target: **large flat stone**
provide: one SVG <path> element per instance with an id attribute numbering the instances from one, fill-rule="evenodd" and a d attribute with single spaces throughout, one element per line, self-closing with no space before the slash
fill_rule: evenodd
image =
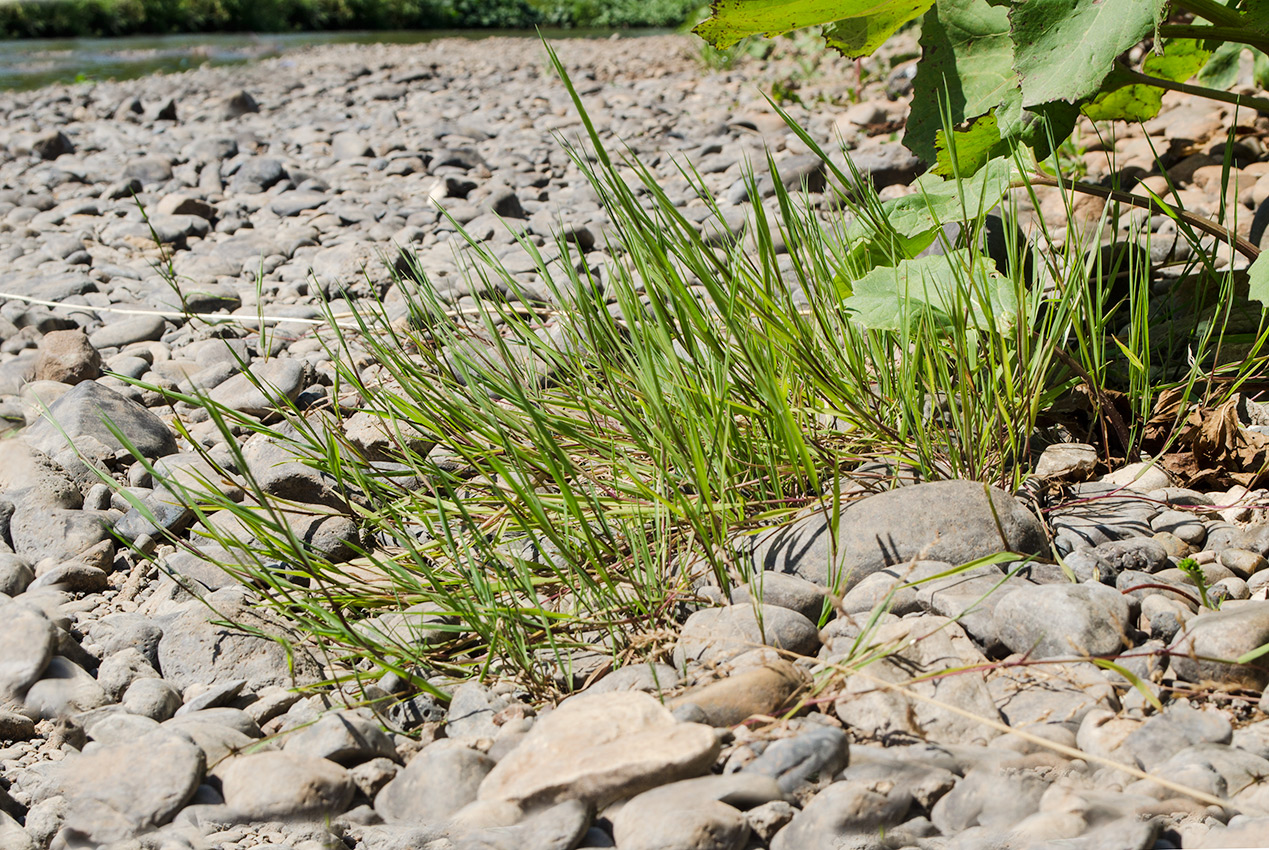
<path id="1" fill-rule="evenodd" d="M 753 549 L 753 569 L 791 573 L 819 585 L 845 592 L 876 571 L 915 560 L 935 560 L 957 565 L 1006 550 L 1022 555 L 1046 554 L 1049 548 L 1042 524 L 1016 498 L 996 488 L 973 481 L 940 481 L 907 486 L 868 497 L 841 510 L 835 530 L 831 528 L 832 512 L 818 508 L 787 525 L 758 536 Z"/>
<path id="2" fill-rule="evenodd" d="M 73 445 L 77 438 L 88 436 L 113 449 L 123 449 L 123 444 L 111 431 L 111 425 L 126 438 L 142 456 L 153 458 L 175 453 L 177 449 L 175 438 L 168 426 L 147 409 L 95 381 L 84 381 L 65 393 L 52 404 L 41 420 L 25 429 L 24 438 L 29 444 L 51 456 Z"/>
<path id="3" fill-rule="evenodd" d="M 246 679 L 246 690 L 253 692 L 270 685 L 289 687 L 314 683 L 319 678 L 318 666 L 301 648 L 289 655 L 280 643 L 264 635 L 276 635 L 296 642 L 300 636 L 286 632 L 284 627 L 264 611 L 251 606 L 239 589 L 230 587 L 211 593 L 205 602 L 192 602 L 162 625 L 164 633 L 158 644 L 158 661 L 164 678 L 183 690 L 193 684 L 212 685 L 236 679 Z M 239 623 L 254 631 L 213 624 L 211 619 Z"/>
<path id="4" fill-rule="evenodd" d="M 572 697 L 536 723 L 524 740 L 495 766 L 480 786 L 478 799 L 513 802 L 527 807 L 543 806 L 571 799 L 600 806 L 670 782 L 708 773 L 719 750 L 719 740 L 710 726 L 678 722 L 655 698 L 640 692 L 629 691 Z"/>
<path id="5" fill-rule="evenodd" d="M 205 767 L 203 751 L 181 736 L 165 731 L 157 730 L 125 743 L 98 748 L 89 754 L 72 755 L 61 763 L 58 775 L 68 806 L 67 831 L 91 846 L 129 838 L 167 823 L 192 797 L 203 777 Z M 69 846 L 80 846 L 68 840 Z"/>

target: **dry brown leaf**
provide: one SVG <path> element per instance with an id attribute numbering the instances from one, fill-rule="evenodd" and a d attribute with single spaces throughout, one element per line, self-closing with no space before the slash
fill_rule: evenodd
<path id="1" fill-rule="evenodd" d="M 1239 416 L 1240 396 L 1234 395 L 1218 408 L 1191 408 L 1181 428 L 1173 451 L 1162 456 L 1161 462 L 1166 469 L 1191 487 L 1228 487 L 1234 483 L 1253 488 L 1269 471 L 1269 436 L 1245 429 Z M 1175 423 L 1176 406 L 1160 411 L 1160 405 L 1156 405 L 1156 415 L 1151 417 L 1151 423 L 1161 425 L 1165 419 Z"/>

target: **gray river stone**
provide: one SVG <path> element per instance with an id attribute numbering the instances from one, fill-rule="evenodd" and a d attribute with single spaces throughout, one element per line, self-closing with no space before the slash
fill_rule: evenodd
<path id="1" fill-rule="evenodd" d="M 236 813 L 254 820 L 329 817 L 343 812 L 351 802 L 355 789 L 351 776 L 345 768 L 326 759 L 283 752 L 261 752 L 234 757 L 218 769 L 226 805 Z"/>
<path id="2" fill-rule="evenodd" d="M 91 437 L 111 449 L 122 449 L 123 445 L 112 433 L 106 422 L 110 422 L 135 448 L 143 457 L 154 458 L 177 452 L 176 441 L 171 431 L 154 413 L 95 381 L 86 381 L 77 385 L 54 402 L 41 420 L 27 428 L 23 438 L 31 445 L 50 455 L 58 453 L 82 437 Z"/>
<path id="3" fill-rule="evenodd" d="M 1111 563 L 1119 572 L 1130 570 L 1155 573 L 1171 565 L 1163 546 L 1151 538 L 1138 537 L 1125 540 L 1110 541 L 1099 545 L 1093 550 L 1097 555 Z"/>
<path id="4" fill-rule="evenodd" d="M 613 818 L 613 836 L 620 848 L 695 850 L 729 850 L 743 846 L 750 833 L 748 824 L 741 812 L 766 803 L 784 799 L 784 792 L 771 777 L 754 774 L 710 775 L 671 783 L 638 795 L 627 801 Z"/>
<path id="5" fill-rule="evenodd" d="M 81 491 L 69 474 L 45 453 L 20 440 L 0 440 L 0 491 L 13 506 L 42 509 L 57 508 L 80 508 L 83 502 Z"/>
<path id="6" fill-rule="evenodd" d="M 0 696 L 21 696 L 43 674 L 51 659 L 56 645 L 56 630 L 53 623 L 38 610 L 18 603 L 10 602 L 0 604 Z"/>
<path id="7" fill-rule="evenodd" d="M 1047 784 L 1037 773 L 1004 773 L 985 767 L 970 771 L 949 793 L 940 798 L 931 811 L 931 820 L 946 835 L 954 835 L 976 825 L 992 829 L 1008 829 L 1038 810 Z"/>
<path id="8" fill-rule="evenodd" d="M 1203 711 L 1181 704 L 1168 704 L 1163 713 L 1153 716 L 1124 739 L 1123 749 L 1132 755 L 1141 769 L 1150 770 L 1188 746 L 1205 743 L 1226 744 L 1231 741 L 1233 733 L 1229 718 L 1220 711 Z"/>
<path id="9" fill-rule="evenodd" d="M 475 800 L 481 783 L 494 766 L 493 760 L 476 750 L 456 745 L 445 746 L 431 745 L 414 757 L 379 793 L 374 800 L 375 809 L 387 822 L 433 824 L 441 823 Z"/>
<path id="10" fill-rule="evenodd" d="M 635 805 L 638 811 L 623 819 L 620 813 L 614 828 L 614 836 L 622 850 L 743 850 L 750 836 L 750 827 L 743 813 L 734 807 L 715 800 L 696 800 L 690 805 L 658 805 L 642 802 L 638 796 L 623 808 L 622 814 Z"/>
<path id="11" fill-rule="evenodd" d="M 396 758 L 396 751 L 391 741 L 376 721 L 363 716 L 354 711 L 330 712 L 316 722 L 290 733 L 283 744 L 283 751 L 309 757 L 324 758 L 346 766 L 351 766 L 377 757 Z"/>
<path id="12" fill-rule="evenodd" d="M 275 358 L 253 365 L 247 373 L 236 374 L 214 387 L 209 395 L 211 400 L 231 409 L 256 416 L 266 416 L 277 406 L 297 397 L 304 385 L 305 369 L 303 363 L 297 360 L 286 358 Z"/>
<path id="13" fill-rule="evenodd" d="M 1269 682 L 1269 656 L 1262 655 L 1245 664 L 1231 663 L 1241 656 L 1269 643 L 1269 601 L 1248 601 L 1240 603 L 1227 603 L 1220 611 L 1204 613 L 1188 622 L 1172 644 L 1170 666 L 1178 678 L 1192 682 L 1213 682 L 1261 691 Z"/>
<path id="14" fill-rule="evenodd" d="M 752 602 L 702 610 L 691 615 L 683 626 L 675 650 L 675 663 L 681 668 L 688 660 L 706 664 L 717 664 L 761 646 L 772 646 L 802 655 L 811 655 L 819 648 L 819 639 L 814 624 L 796 611 L 770 604 L 755 606 L 760 610 L 761 621 Z"/>
<path id="15" fill-rule="evenodd" d="M 736 604 L 744 604 L 755 598 L 761 603 L 790 609 L 797 612 L 813 623 L 819 623 L 824 609 L 826 599 L 823 587 L 789 574 L 769 571 L 764 571 L 753 576 L 750 581 L 737 586 L 731 591 L 731 601 Z"/>
<path id="16" fill-rule="evenodd" d="M 596 695 L 580 695 L 568 699 L 548 715 L 539 718 L 524 740 L 498 763 L 482 783 L 478 794 L 481 801 L 505 801 L 527 806 L 548 804 L 569 799 L 600 805 L 679 779 L 707 773 L 719 750 L 719 741 L 710 727 L 693 723 L 679 723 L 652 697 L 641 692 L 627 691 Z"/>
<path id="17" fill-rule="evenodd" d="M 24 592 L 34 579 L 34 574 L 26 558 L 14 554 L 0 551 L 0 592 L 9 596 L 16 596 Z M 8 537 L 8 533 L 0 534 L 0 542 Z"/>
<path id="18" fill-rule="evenodd" d="M 140 678 L 133 681 L 124 692 L 120 704 L 132 714 L 162 722 L 172 717 L 181 705 L 180 693 L 169 683 L 160 678 Z"/>
<path id="19" fill-rule="evenodd" d="M 451 838 L 453 850 L 521 850 L 528 847 L 537 850 L 572 850 L 576 848 L 589 827 L 592 816 L 589 807 L 580 801 L 569 800 L 534 813 L 514 825 L 489 827 L 465 833 L 459 831 Z"/>
<path id="20" fill-rule="evenodd" d="M 157 670 L 158 658 L 158 644 L 162 634 L 162 628 L 143 614 L 125 612 L 106 615 L 93 623 L 84 644 L 95 647 L 103 657 L 128 648 L 136 648 Z"/>
<path id="21" fill-rule="evenodd" d="M 837 774 L 847 766 L 849 759 L 849 743 L 845 732 L 835 727 L 822 727 L 773 742 L 755 759 L 744 766 L 742 772 L 762 775 L 774 778 L 783 792 L 793 792 L 805 784 Z"/>
<path id="22" fill-rule="evenodd" d="M 835 535 L 829 527 L 832 514 L 818 509 L 787 526 L 759 536 L 753 551 L 754 568 L 792 573 L 818 585 L 848 591 L 869 574 L 916 559 L 940 560 L 957 565 L 1006 550 L 1025 555 L 1047 553 L 1047 539 L 1040 521 L 1009 494 L 983 484 L 966 481 L 939 481 L 903 487 L 865 498 L 841 511 Z"/>
<path id="23" fill-rule="evenodd" d="M 856 836 L 877 834 L 904 821 L 913 801 L 910 793 L 894 783 L 883 781 L 870 782 L 858 780 L 848 780 L 834 783 L 816 795 L 771 842 L 771 850 L 800 850 L 804 848 L 851 846 L 848 842 Z"/>
<path id="24" fill-rule="evenodd" d="M 100 544 L 108 544 L 112 540 L 108 526 L 103 517 L 91 512 L 66 509 L 23 508 L 15 512 L 11 526 L 11 534 L 15 552 L 31 560 L 48 558 L 59 562 L 74 559 Z"/>
<path id="25" fill-rule="evenodd" d="M 60 788 L 67 801 L 66 828 L 70 833 L 99 844 L 132 837 L 139 832 L 151 830 L 168 822 L 191 797 L 202 780 L 205 767 L 203 751 L 183 737 L 158 729 L 130 742 L 95 749 L 89 754 L 74 755 L 60 763 Z"/>
<path id="26" fill-rule="evenodd" d="M 163 317 L 154 315 L 136 315 L 108 323 L 89 337 L 92 344 L 96 349 L 121 348 L 131 343 L 160 339 L 166 331 L 167 323 Z"/>
<path id="27" fill-rule="evenodd" d="M 1013 652 L 1027 653 L 1036 658 L 1114 654 L 1125 647 L 1126 636 L 1132 625 L 1129 604 L 1118 590 L 1099 583 L 1074 585 L 1055 585 L 1028 587 L 1012 591 L 995 606 L 994 617 L 997 637 Z"/>
<path id="28" fill-rule="evenodd" d="M 140 678 L 159 678 L 158 674 L 149 660 L 137 648 L 126 648 L 103 659 L 97 670 L 97 682 L 113 700 L 117 701 L 134 681 Z"/>
<path id="29" fill-rule="evenodd" d="M 163 635 L 158 644 L 159 667 L 165 679 L 182 689 L 194 684 L 209 685 L 231 679 L 246 679 L 247 688 L 253 691 L 271 685 L 310 684 L 318 679 L 318 665 L 306 654 L 299 651 L 290 656 L 279 643 L 267 637 L 210 623 L 211 619 L 241 622 L 266 634 L 284 635 L 284 629 L 271 615 L 251 607 L 237 588 L 227 588 L 208 595 L 207 599 L 215 614 L 201 601 L 190 602 L 162 624 Z"/>
<path id="30" fill-rule="evenodd" d="M 984 666 L 986 659 L 955 622 L 936 616 L 928 616 L 917 619 L 906 619 L 880 626 L 871 641 L 881 647 L 894 647 L 894 651 L 865 667 L 864 675 L 849 676 L 833 707 L 838 717 L 859 734 L 878 739 L 920 739 L 938 743 L 959 744 L 984 743 L 1000 735 L 997 730 L 973 719 L 973 715 L 997 722 L 1001 719 L 981 672 L 972 669 L 953 676 L 933 677 L 911 683 L 913 676 L 935 674 L 950 668 Z M 910 690 L 923 699 L 914 699 L 886 686 L 887 682 Z M 969 713 L 970 717 L 942 708 L 947 704 Z"/>
<path id="31" fill-rule="evenodd" d="M 25 696 L 25 709 L 28 713 L 48 719 L 58 718 L 100 707 L 110 703 L 111 699 L 88 671 L 69 659 L 59 655 L 53 655 L 40 680 L 31 685 Z"/>

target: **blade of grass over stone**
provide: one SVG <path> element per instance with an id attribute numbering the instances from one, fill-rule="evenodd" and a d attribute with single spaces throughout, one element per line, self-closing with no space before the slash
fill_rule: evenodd
<path id="1" fill-rule="evenodd" d="M 1089 761 L 1116 770 L 1122 771 L 1138 779 L 1149 781 L 1167 789 L 1210 805 L 1237 810 L 1231 802 L 1201 790 L 1188 787 L 1167 778 L 1148 773 L 1135 766 L 1120 762 L 1046 739 L 1022 729 L 1013 729 L 1003 723 L 968 712 L 956 706 L 920 694 L 905 686 L 872 676 L 862 671 L 849 671 L 850 675 L 859 675 L 877 686 L 900 694 L 909 699 L 927 703 L 992 728 L 1002 734 L 1011 734 L 1022 738 L 1032 744 L 1063 755 L 1069 758 Z"/>
<path id="2" fill-rule="evenodd" d="M 1094 658 L 1092 662 L 1102 669 L 1109 670 L 1123 677 L 1141 694 L 1143 699 L 1158 712 L 1163 712 L 1165 708 L 1149 687 L 1138 675 L 1122 665 L 1106 659 Z"/>

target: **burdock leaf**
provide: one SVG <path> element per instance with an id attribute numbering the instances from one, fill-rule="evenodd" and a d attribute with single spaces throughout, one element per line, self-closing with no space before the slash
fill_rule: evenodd
<path id="1" fill-rule="evenodd" d="M 994 112 L 974 120 L 967 129 L 953 131 L 953 138 L 949 140 L 943 130 L 938 131 L 935 145 L 938 159 L 932 172 L 944 177 L 958 176 L 963 177 L 971 176 L 993 159 L 1010 154 L 1008 143 L 1001 138 Z"/>
<path id="2" fill-rule="evenodd" d="M 933 241 L 932 234 L 945 223 L 978 219 L 998 205 L 1009 187 L 1013 175 L 1012 162 L 1007 159 L 993 159 L 973 176 L 959 181 L 942 179 L 933 173 L 925 174 L 913 184 L 917 192 L 884 202 L 882 206 L 890 230 L 899 238 L 919 245 L 918 251 Z M 847 239 L 852 245 L 879 237 L 866 218 L 861 216 L 847 229 Z"/>
<path id="3" fill-rule="evenodd" d="M 1248 293 L 1248 298 L 1261 303 L 1263 308 L 1269 308 L 1269 252 L 1264 252 L 1249 266 L 1248 271 L 1249 286 Z"/>
<path id="4" fill-rule="evenodd" d="M 939 327 L 950 327 L 956 323 L 965 323 L 980 330 L 1003 333 L 1009 330 L 1017 316 L 1016 292 L 1012 283 L 982 259 L 974 263 L 971 251 L 958 249 L 943 255 L 904 260 L 892 267 L 878 267 L 854 282 L 852 295 L 843 301 L 843 307 L 852 311 L 854 320 L 864 327 L 882 330 L 902 330 L 923 315 Z"/>
<path id="5" fill-rule="evenodd" d="M 712 0 L 710 17 L 695 27 L 694 32 L 719 49 L 726 48 L 751 35 L 774 36 L 816 25 L 827 25 L 823 33 L 829 45 L 852 57 L 870 55 L 901 26 L 919 16 L 932 5 L 933 0 Z"/>
<path id="6" fill-rule="evenodd" d="M 1166 0 L 1027 0 L 1013 4 L 1010 13 L 1015 51 L 1014 66 L 1019 76 L 1023 93 L 1023 107 L 1063 100 L 1072 103 L 1096 94 L 1120 54 L 1139 43 L 1154 28 Z"/>
<path id="7" fill-rule="evenodd" d="M 953 127 L 983 116 L 1018 92 L 1018 80 L 1013 68 L 1013 49 L 1007 8 L 994 7 L 985 0 L 941 1 L 922 18 L 920 44 L 923 51 L 913 83 L 913 100 L 903 144 L 928 163 L 937 161 L 937 136 L 944 126 L 944 109 Z"/>
<path id="8" fill-rule="evenodd" d="M 1221 90 L 1227 90 L 1237 82 L 1243 45 L 1226 41 L 1218 46 L 1197 76 L 1197 82 L 1205 86 Z"/>
<path id="9" fill-rule="evenodd" d="M 1114 120 L 1145 121 L 1155 117 L 1159 112 L 1164 91 L 1161 87 L 1132 82 L 1135 78 L 1116 69 L 1109 74 L 1104 82 L 1105 91 L 1083 107 L 1083 113 L 1093 120 Z M 1212 54 L 1194 39 L 1174 39 L 1167 42 L 1162 55 L 1152 53 L 1143 61 L 1142 72 L 1149 76 L 1177 82 L 1189 80 L 1203 68 Z"/>

